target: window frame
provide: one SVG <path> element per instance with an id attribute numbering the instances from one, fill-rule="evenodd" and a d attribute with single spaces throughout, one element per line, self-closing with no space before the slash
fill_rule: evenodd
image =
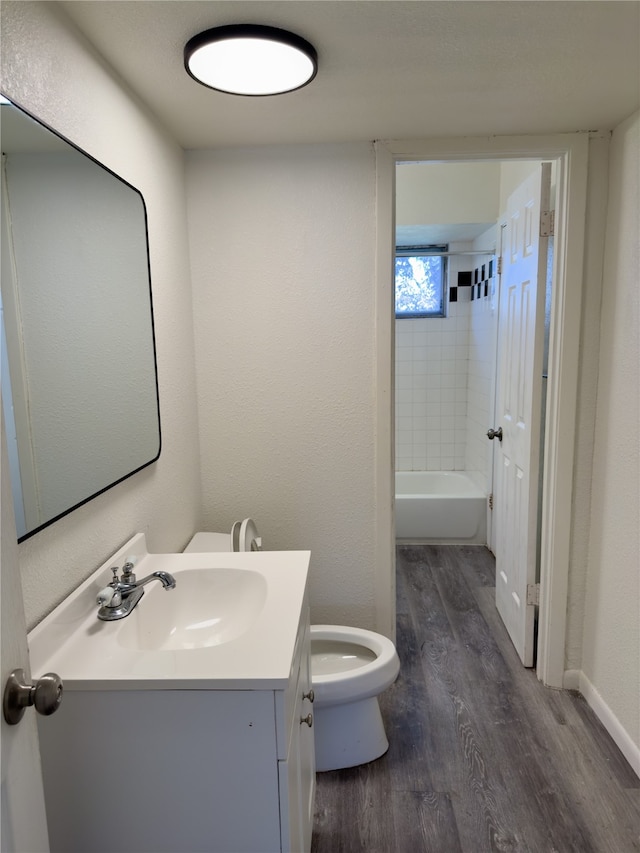
<path id="1" fill-rule="evenodd" d="M 394 307 L 395 319 L 446 318 L 447 312 L 448 275 L 449 270 L 448 259 L 449 244 L 427 244 L 425 245 L 418 245 L 402 246 L 396 245 L 394 255 Z M 439 257 L 441 261 L 441 310 L 437 311 L 403 312 L 398 312 L 397 305 L 397 285 L 395 275 L 395 262 L 400 257 L 427 257 Z"/>

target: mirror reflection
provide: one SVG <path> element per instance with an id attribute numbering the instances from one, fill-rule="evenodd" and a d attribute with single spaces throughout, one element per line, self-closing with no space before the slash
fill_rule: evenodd
<path id="1" fill-rule="evenodd" d="M 21 541 L 157 459 L 160 452 L 160 426 L 145 204 L 139 191 L 11 103 L 1 103 L 2 182 L 1 233 L 2 401 L 6 427 L 18 538 Z"/>

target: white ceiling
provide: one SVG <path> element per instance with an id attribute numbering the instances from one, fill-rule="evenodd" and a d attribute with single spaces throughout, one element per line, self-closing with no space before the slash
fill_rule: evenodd
<path id="1" fill-rule="evenodd" d="M 445 0 L 251 0 L 135 0 L 64 0 L 60 5 L 98 50 L 184 148 L 211 148 L 264 144 L 403 139 L 433 136 L 545 133 L 611 129 L 638 108 L 640 83 L 640 4 L 634 0 L 577 0 L 544 2 L 524 0 Z M 189 78 L 183 68 L 183 46 L 190 37 L 208 27 L 239 22 L 266 24 L 290 29 L 314 43 L 319 55 L 319 74 L 308 87 L 290 94 L 265 98 L 240 98 L 208 90 Z"/>

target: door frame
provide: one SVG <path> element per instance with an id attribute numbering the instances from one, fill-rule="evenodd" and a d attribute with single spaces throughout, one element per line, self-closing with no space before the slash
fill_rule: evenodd
<path id="1" fill-rule="evenodd" d="M 546 419 L 543 475 L 540 604 L 538 627 L 537 676 L 547 686 L 562 688 L 564 679 L 573 481 L 585 238 L 589 135 L 582 133 L 541 136 L 438 138 L 408 141 L 384 140 L 374 142 L 376 181 L 376 445 L 375 449 L 376 507 L 376 551 L 375 584 L 377 625 L 381 632 L 395 639 L 395 598 L 394 439 L 394 359 L 395 337 L 393 279 L 395 239 L 395 165 L 401 161 L 430 161 L 556 160 L 555 242 Z"/>

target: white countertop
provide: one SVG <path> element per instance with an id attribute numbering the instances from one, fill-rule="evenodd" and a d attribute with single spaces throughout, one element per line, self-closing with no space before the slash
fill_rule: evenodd
<path id="1" fill-rule="evenodd" d="M 144 534 L 137 534 L 28 634 L 32 675 L 34 680 L 50 670 L 60 675 L 66 690 L 279 689 L 285 686 L 290 676 L 297 633 L 306 591 L 310 551 L 217 553 L 148 554 Z M 198 649 L 150 650 L 133 649 L 122 644 L 119 635 L 126 625 L 131 633 L 131 620 L 141 619 L 141 610 L 152 600 L 145 595 L 130 614 L 123 619 L 107 622 L 97 619 L 96 595 L 112 580 L 111 566 L 120 566 L 132 556 L 136 557 L 135 572 L 138 579 L 159 570 L 171 573 L 179 586 L 181 571 L 214 568 L 256 571 L 263 575 L 267 585 L 266 599 L 254 622 L 240 637 L 218 645 Z M 171 596 L 172 590 L 159 590 L 159 594 Z"/>

